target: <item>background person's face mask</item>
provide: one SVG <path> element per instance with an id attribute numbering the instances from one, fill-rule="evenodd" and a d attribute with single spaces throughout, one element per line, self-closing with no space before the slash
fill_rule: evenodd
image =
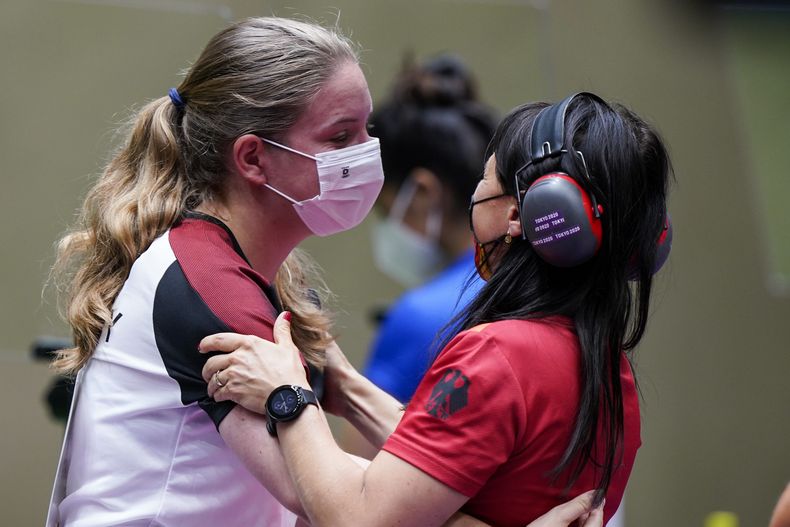
<path id="1" fill-rule="evenodd" d="M 405 287 L 414 287 L 424 282 L 442 269 L 447 263 L 447 259 L 439 244 L 442 222 L 442 210 L 438 207 L 432 208 L 426 221 L 426 235 L 424 236 L 405 225 L 402 221 L 409 204 L 414 197 L 417 187 L 413 180 L 408 179 L 401 186 L 386 219 L 378 223 L 373 229 L 372 247 L 375 264 L 380 271 Z"/>
<path id="2" fill-rule="evenodd" d="M 374 138 L 364 143 L 336 150 L 318 153 L 313 156 L 267 139 L 261 138 L 266 142 L 315 161 L 319 183 L 319 194 L 307 200 L 297 201 L 266 183 L 264 186 L 291 202 L 302 221 L 317 236 L 326 236 L 353 228 L 363 221 L 370 211 L 382 187 L 384 179 L 378 138 Z"/>

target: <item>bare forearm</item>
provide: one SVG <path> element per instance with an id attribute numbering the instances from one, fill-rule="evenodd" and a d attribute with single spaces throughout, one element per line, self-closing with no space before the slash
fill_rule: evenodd
<path id="1" fill-rule="evenodd" d="M 463 504 L 467 498 L 430 477 L 417 468 L 386 452 L 381 452 L 365 470 L 353 461 L 335 444 L 322 413 L 315 407 L 309 406 L 296 421 L 277 424 L 282 452 L 303 506 L 313 525 L 319 527 L 353 526 L 362 525 L 369 527 L 396 525 L 403 526 L 437 527 L 443 525 Z"/>
<path id="2" fill-rule="evenodd" d="M 308 407 L 296 421 L 278 424 L 278 435 L 285 461 L 292 478 L 301 503 L 313 527 L 342 525 L 344 521 L 355 517 L 348 508 L 355 508 L 362 493 L 365 470 L 346 456 L 339 455 L 340 450 L 331 438 L 324 417 L 316 409 Z M 346 510 L 346 514 L 342 515 L 337 512 Z"/>
<path id="3" fill-rule="evenodd" d="M 379 388 L 366 378 L 354 370 L 348 373 L 344 382 L 344 406 L 343 417 L 347 420 L 376 448 L 380 449 L 397 426 L 403 414 L 404 408 L 400 402 Z"/>

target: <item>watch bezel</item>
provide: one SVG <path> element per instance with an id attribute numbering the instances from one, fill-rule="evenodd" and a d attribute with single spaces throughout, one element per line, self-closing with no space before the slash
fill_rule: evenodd
<path id="1" fill-rule="evenodd" d="M 297 418 L 308 404 L 314 404 L 318 407 L 318 402 L 314 392 L 297 385 L 281 385 L 273 390 L 269 395 L 265 403 L 266 411 L 266 424 L 269 434 L 276 437 L 277 433 L 276 424 L 279 422 L 286 422 L 291 421 Z M 283 391 L 290 391 L 296 394 L 297 399 L 293 410 L 286 415 L 280 416 L 272 412 L 273 399 L 275 395 Z"/>
<path id="2" fill-rule="evenodd" d="M 272 391 L 267 400 L 267 415 L 271 416 L 274 421 L 285 422 L 294 419 L 298 415 L 300 410 L 305 404 L 305 400 L 301 386 L 291 385 L 283 385 L 276 388 Z M 273 412 L 273 399 L 276 395 L 286 391 L 290 391 L 296 395 L 296 402 L 292 410 L 286 414 L 281 414 L 278 412 Z"/>

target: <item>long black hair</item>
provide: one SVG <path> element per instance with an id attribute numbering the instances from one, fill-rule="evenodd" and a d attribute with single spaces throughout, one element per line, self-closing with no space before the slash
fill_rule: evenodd
<path id="1" fill-rule="evenodd" d="M 580 155 L 566 155 L 546 159 L 519 172 L 519 186 L 522 191 L 543 174 L 555 171 L 566 172 L 596 197 L 602 208 L 603 240 L 597 255 L 585 264 L 572 268 L 553 267 L 542 260 L 526 240 L 516 240 L 503 251 L 493 274 L 467 308 L 449 325 L 459 331 L 484 323 L 508 319 L 533 319 L 559 315 L 573 319 L 581 350 L 581 395 L 574 429 L 567 448 L 552 473 L 555 478 L 569 470 L 568 489 L 576 481 L 588 462 L 600 469 L 595 502 L 604 497 L 621 456 L 623 428 L 623 397 L 620 379 L 621 354 L 632 350 L 643 336 L 647 321 L 657 244 L 664 222 L 666 196 L 671 169 L 666 149 L 656 131 L 628 109 L 617 105 L 610 106 L 587 96 L 575 98 L 566 111 L 564 143 L 583 153 L 592 182 L 586 181 Z M 534 103 L 518 107 L 502 120 L 487 151 L 495 157 L 496 175 L 505 193 L 516 197 L 515 173 L 528 162 L 531 126 L 546 103 Z M 594 459 L 595 452 L 605 452 L 604 459 Z"/>

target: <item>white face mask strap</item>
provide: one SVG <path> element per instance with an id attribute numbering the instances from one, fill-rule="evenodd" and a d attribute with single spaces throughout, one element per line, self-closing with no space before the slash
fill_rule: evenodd
<path id="1" fill-rule="evenodd" d="M 296 154 L 310 159 L 314 161 L 319 161 L 316 157 L 310 155 L 289 147 L 276 142 L 265 138 L 260 138 L 265 142 L 269 143 L 283 149 Z"/>
<path id="2" fill-rule="evenodd" d="M 287 195 L 276 189 L 268 184 L 265 183 L 264 186 L 265 187 L 282 197 L 295 205 L 299 203 L 300 202 L 298 202 Z"/>
<path id="3" fill-rule="evenodd" d="M 416 192 L 417 186 L 414 180 L 410 176 L 402 184 L 396 196 L 389 214 L 392 219 L 401 222 L 410 203 Z"/>
<path id="4" fill-rule="evenodd" d="M 402 223 L 406 210 L 411 202 L 417 191 L 417 184 L 412 177 L 408 177 L 402 184 L 394 201 L 389 215 L 392 219 Z M 426 237 L 431 240 L 438 240 L 441 232 L 443 214 L 441 208 L 437 207 L 430 210 L 426 219 Z"/>
<path id="5" fill-rule="evenodd" d="M 432 207 L 426 220 L 426 234 L 429 239 L 436 241 L 439 239 L 441 232 L 443 216 L 441 205 L 437 207 Z"/>
<path id="6" fill-rule="evenodd" d="M 314 157 L 294 149 L 271 140 L 265 138 L 261 138 L 263 141 L 288 151 L 296 154 L 310 159 L 314 161 L 318 160 Z M 287 200 L 296 206 L 299 202 L 268 184 L 264 184 L 265 187 Z"/>

